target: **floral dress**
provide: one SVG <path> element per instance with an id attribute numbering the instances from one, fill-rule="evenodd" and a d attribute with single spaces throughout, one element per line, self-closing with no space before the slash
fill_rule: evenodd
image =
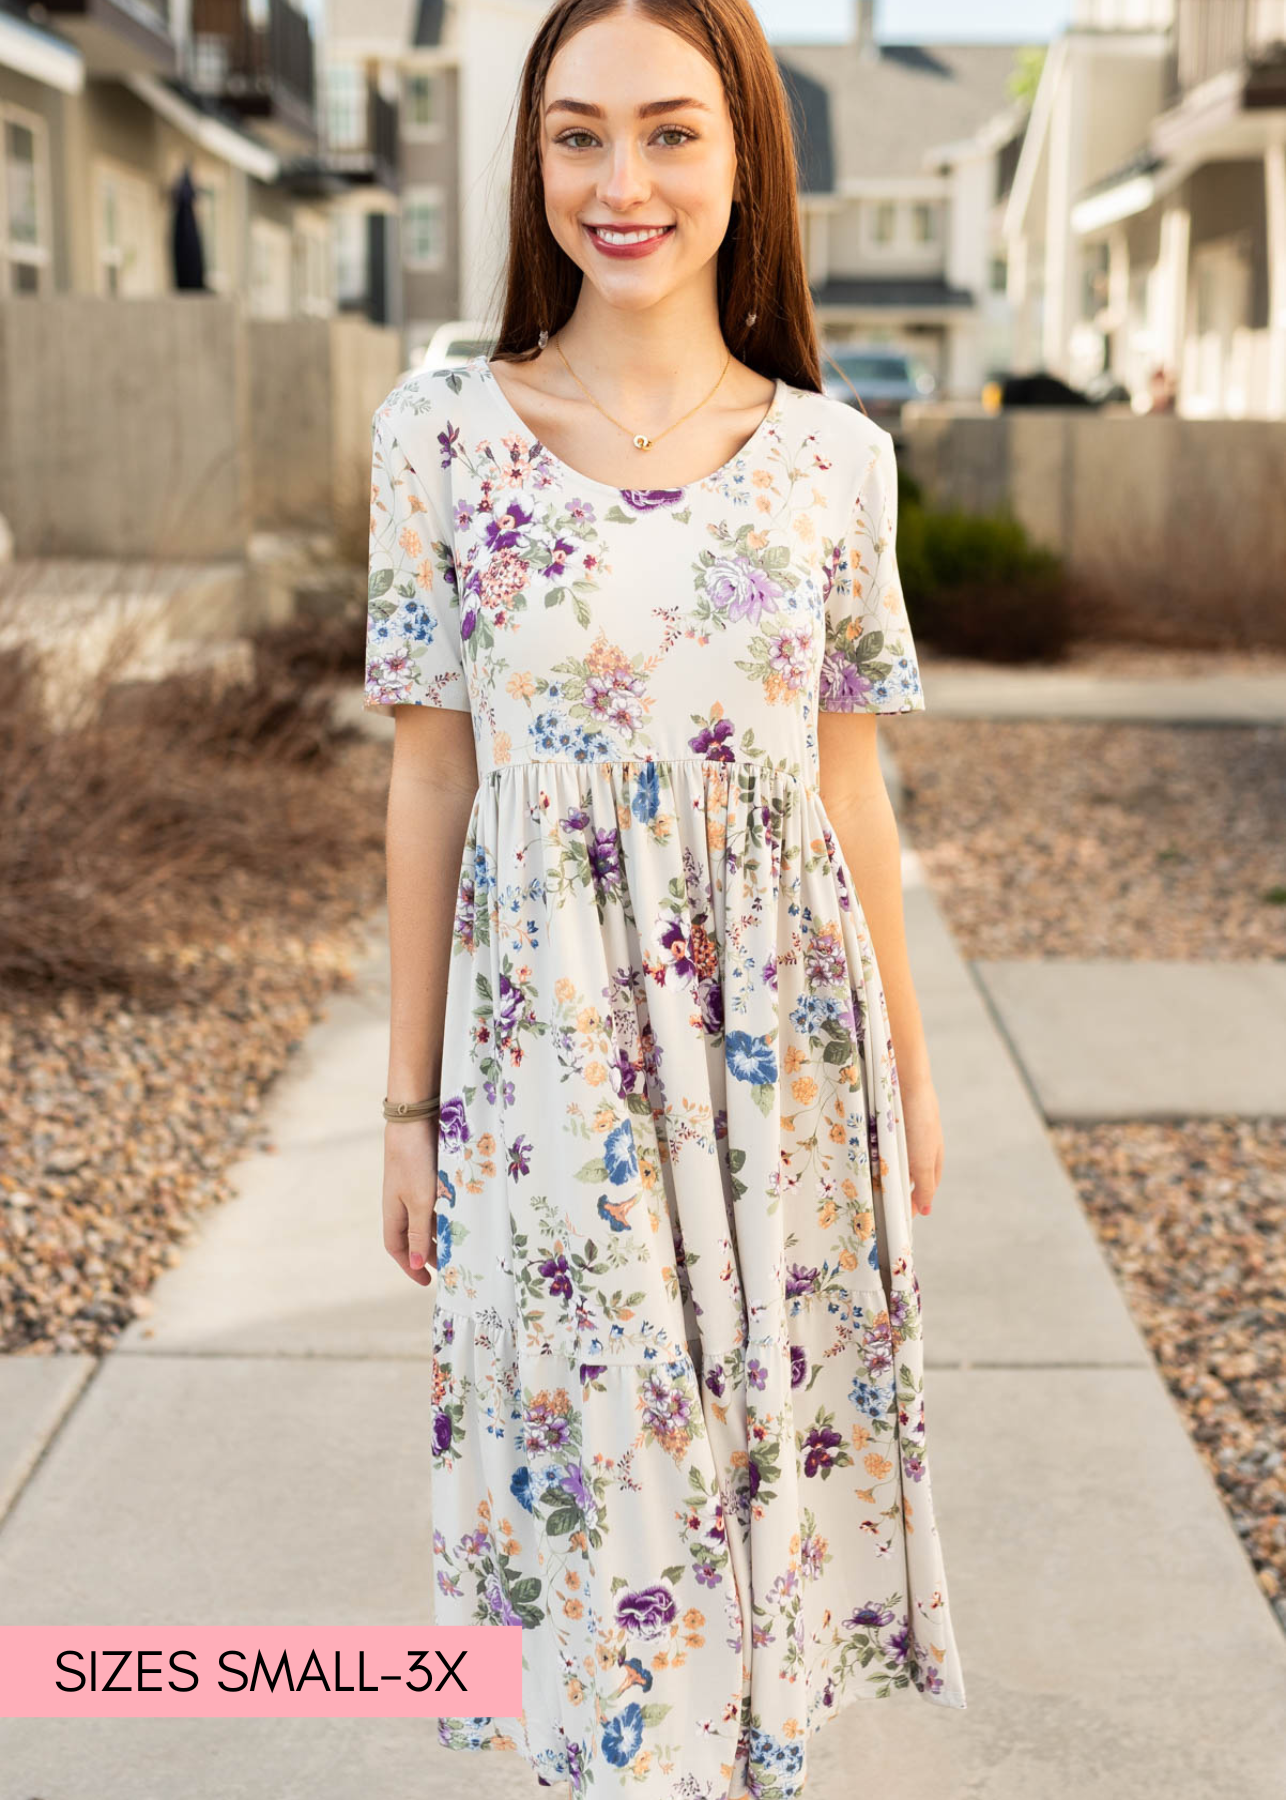
<path id="1" fill-rule="evenodd" d="M 892 439 L 857 409 L 781 381 L 759 429 L 720 470 L 679 490 L 621 490 L 574 471 L 534 438 L 481 358 L 405 379 L 374 412 L 366 703 L 469 709 L 480 777 L 458 875 L 441 1079 L 431 1429 L 436 1623 L 507 1623 L 525 1631 L 522 1716 L 442 1720 L 449 1747 L 518 1750 L 544 1780 L 581 1794 L 786 1799 L 804 1786 L 810 1734 L 852 1702 L 903 1696 L 966 1706 L 931 1493 L 906 1141 L 886 1001 L 858 893 L 818 791 L 818 710 L 908 713 L 925 705 L 895 558 L 897 480 Z"/>

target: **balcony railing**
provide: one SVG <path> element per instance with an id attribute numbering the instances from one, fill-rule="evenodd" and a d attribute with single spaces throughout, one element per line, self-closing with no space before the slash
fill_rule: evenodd
<path id="1" fill-rule="evenodd" d="M 214 96 L 248 116 L 268 121 L 278 115 L 282 123 L 308 136 L 314 129 L 315 83 L 313 44 L 309 19 L 286 0 L 192 0 L 188 79 L 197 90 Z"/>
<path id="2" fill-rule="evenodd" d="M 1223 71 L 1241 66 L 1275 43 L 1286 43 L 1286 0 L 1207 0 L 1178 0 L 1173 65 L 1173 99 Z"/>

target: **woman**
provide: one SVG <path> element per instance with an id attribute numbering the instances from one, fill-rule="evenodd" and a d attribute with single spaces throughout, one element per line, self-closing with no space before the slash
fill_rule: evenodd
<path id="1" fill-rule="evenodd" d="M 384 1206 L 385 1245 L 413 1281 L 436 1281 L 432 1489 L 437 1623 L 505 1622 L 525 1627 L 523 1717 L 443 1721 L 449 1746 L 519 1749 L 547 1785 L 649 1796 L 791 1796 L 804 1785 L 809 1732 L 854 1700 L 903 1695 L 965 1705 L 925 1461 L 919 1295 L 911 1254 L 911 1206 L 927 1214 L 942 1166 L 942 1133 L 904 942 L 897 833 L 876 757 L 876 715 L 924 707 L 894 556 L 896 473 L 891 440 L 861 413 L 824 398 L 798 233 L 789 122 L 776 66 L 747 0 L 558 0 L 524 66 L 514 154 L 507 295 L 494 357 L 406 379 L 375 412 L 368 701 L 398 707 L 387 827 L 393 994 Z"/>

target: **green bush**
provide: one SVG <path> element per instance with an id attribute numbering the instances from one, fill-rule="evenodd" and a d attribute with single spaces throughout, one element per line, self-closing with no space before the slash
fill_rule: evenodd
<path id="1" fill-rule="evenodd" d="M 914 636 L 944 653 L 1002 662 L 1055 661 L 1065 653 L 1071 634 L 1070 607 L 1061 558 L 1032 544 L 1020 522 L 1003 515 L 974 515 L 957 508 L 939 509 L 925 504 L 919 485 L 908 476 L 901 478 L 897 556 Z"/>

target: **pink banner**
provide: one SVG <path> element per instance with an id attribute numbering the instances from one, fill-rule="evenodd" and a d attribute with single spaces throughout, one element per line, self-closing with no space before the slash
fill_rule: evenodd
<path id="1" fill-rule="evenodd" d="M 0 1627 L 0 1717 L 437 1717 L 512 1717 L 522 1709 L 521 1626 L 285 1628 L 267 1627 L 38 1627 Z"/>

